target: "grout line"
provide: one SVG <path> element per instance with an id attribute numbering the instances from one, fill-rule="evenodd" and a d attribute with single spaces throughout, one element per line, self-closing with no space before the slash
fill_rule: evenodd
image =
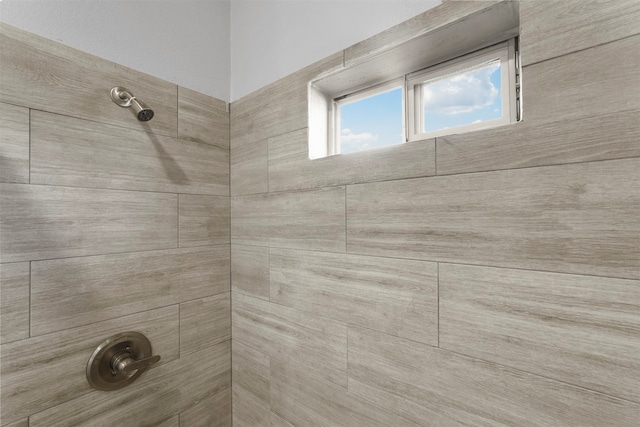
<path id="1" fill-rule="evenodd" d="M 28 185 L 42 187 L 76 188 L 80 189 L 93 190 L 115 191 L 126 192 L 145 193 L 154 194 L 181 194 L 198 196 L 219 197 L 228 199 L 229 195 L 223 194 L 192 193 L 187 193 L 183 191 L 179 193 L 175 191 L 167 191 L 145 190 L 132 189 L 124 188 L 102 187 L 90 187 L 80 186 L 51 184 L 37 183 L 9 183 L 15 185 Z"/>
<path id="2" fill-rule="evenodd" d="M 437 153 L 438 141 L 438 137 L 434 137 L 434 176 L 438 176 L 437 165 L 438 167 L 438 158 Z"/>
<path id="3" fill-rule="evenodd" d="M 180 302 L 177 304 L 178 308 L 178 358 L 179 360 L 182 356 L 182 346 L 180 345 L 182 332 L 181 327 L 181 304 Z"/>
<path id="4" fill-rule="evenodd" d="M 176 85 L 176 134 L 175 138 L 178 139 L 180 134 L 179 129 L 179 122 L 180 124 L 179 118 L 180 114 L 179 101 L 179 87 L 180 86 Z"/>
<path id="5" fill-rule="evenodd" d="M 347 208 L 348 199 L 347 195 L 349 186 L 345 185 L 344 188 L 344 218 L 345 240 L 345 253 L 348 254 L 348 206 Z"/>

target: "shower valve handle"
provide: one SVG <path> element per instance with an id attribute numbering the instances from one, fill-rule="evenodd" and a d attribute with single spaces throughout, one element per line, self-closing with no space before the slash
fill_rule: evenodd
<path id="1" fill-rule="evenodd" d="M 128 352 L 124 352 L 116 355 L 112 359 L 111 364 L 113 372 L 127 373 L 147 368 L 159 361 L 161 357 L 157 355 L 142 359 L 136 360 L 132 354 Z"/>

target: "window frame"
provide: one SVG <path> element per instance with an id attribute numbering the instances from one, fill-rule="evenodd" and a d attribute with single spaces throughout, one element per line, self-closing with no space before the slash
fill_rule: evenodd
<path id="1" fill-rule="evenodd" d="M 465 55 L 403 75 L 397 78 L 336 97 L 331 99 L 328 118 L 327 156 L 341 154 L 340 143 L 341 132 L 340 107 L 399 88 L 402 88 L 402 130 L 404 137 L 402 143 L 496 127 L 514 123 L 520 120 L 520 77 L 517 45 L 518 37 L 510 39 Z M 423 109 L 421 85 L 480 68 L 496 60 L 500 61 L 501 95 L 503 114 L 501 118 L 428 132 L 423 131 Z"/>
<path id="2" fill-rule="evenodd" d="M 342 154 L 340 143 L 341 132 L 340 107 L 368 98 L 386 93 L 399 88 L 402 90 L 402 98 L 401 102 L 402 112 L 402 134 L 406 136 L 406 126 L 407 122 L 406 109 L 406 84 L 405 75 L 398 78 L 335 98 L 332 101 L 332 109 L 329 120 L 329 134 L 327 151 L 328 155 Z M 387 146 L 398 145 L 406 142 L 406 138 L 397 144 L 392 144 Z"/>
<path id="3" fill-rule="evenodd" d="M 406 80 L 405 91 L 406 91 L 407 113 L 405 117 L 407 131 L 406 136 L 407 142 L 495 127 L 517 122 L 519 118 L 519 75 L 516 46 L 517 39 L 513 38 L 506 41 L 421 70 L 410 73 L 405 76 Z M 426 83 L 433 82 L 468 71 L 481 68 L 485 65 L 496 60 L 500 60 L 501 82 L 501 93 L 503 116 L 498 119 L 427 132 L 423 128 L 423 119 L 424 115 L 421 86 Z"/>

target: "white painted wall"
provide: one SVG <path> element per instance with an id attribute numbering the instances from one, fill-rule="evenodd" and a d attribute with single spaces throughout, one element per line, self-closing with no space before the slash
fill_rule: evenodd
<path id="1" fill-rule="evenodd" d="M 230 0 L 0 0 L 0 21 L 112 61 L 227 101 L 230 96 Z"/>
<path id="2" fill-rule="evenodd" d="M 261 87 L 325 57 L 335 53 L 440 4 L 441 0 L 231 0 L 231 99 L 235 100 Z"/>
<path id="3" fill-rule="evenodd" d="M 0 21 L 135 69 L 224 100 L 235 100 L 263 86 L 439 4 L 441 0 L 0 0 Z"/>

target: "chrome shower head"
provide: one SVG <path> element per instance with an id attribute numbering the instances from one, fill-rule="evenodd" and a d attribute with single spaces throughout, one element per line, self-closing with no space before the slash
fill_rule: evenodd
<path id="1" fill-rule="evenodd" d="M 139 121 L 150 121 L 154 116 L 154 111 L 146 104 L 135 97 L 125 87 L 113 87 L 110 92 L 113 102 L 122 107 L 132 107 Z"/>

